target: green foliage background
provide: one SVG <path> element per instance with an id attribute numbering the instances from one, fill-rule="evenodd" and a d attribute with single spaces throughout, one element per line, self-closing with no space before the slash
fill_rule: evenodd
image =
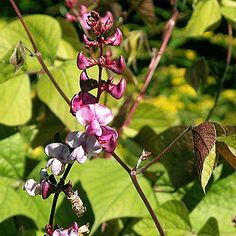
<path id="1" fill-rule="evenodd" d="M 219 81 L 224 71 L 228 44 L 227 23 L 232 24 L 234 37 L 236 26 L 236 2 L 232 0 L 204 0 L 192 1 L 178 1 L 180 16 L 168 47 L 154 76 L 146 96 L 138 107 L 130 125 L 120 139 L 116 152 L 129 166 L 134 166 L 144 147 L 153 153 L 151 158 L 157 155 L 189 125 L 197 125 L 205 120 L 214 103 L 214 97 L 218 88 Z M 22 191 L 25 180 L 31 177 L 38 179 L 38 172 L 47 160 L 43 147 L 53 140 L 53 136 L 58 132 L 63 136 L 70 130 L 81 130 L 82 128 L 70 114 L 68 107 L 46 76 L 36 58 L 27 56 L 26 63 L 20 71 L 15 72 L 8 59 L 20 39 L 29 49 L 33 49 L 20 23 L 17 19 L 8 1 L 4 1 L 0 10 L 0 180 L 1 187 L 0 198 L 0 231 L 2 236 L 19 235 L 43 235 L 43 229 L 48 220 L 52 199 L 42 200 L 39 196 L 32 198 Z M 196 173 L 196 161 L 194 156 L 192 136 L 188 134 L 158 163 L 152 166 L 139 180 L 144 191 L 150 201 L 168 236 L 196 235 L 200 236 L 211 235 L 234 236 L 236 232 L 232 219 L 236 213 L 236 178 L 233 168 L 223 159 L 219 157 L 215 168 L 208 184 L 205 196 Z M 153 222 L 124 170 L 113 159 L 95 158 L 82 165 L 75 165 L 68 178 L 75 183 L 88 210 L 84 217 L 77 220 L 65 198 L 60 196 L 55 222 L 65 228 L 75 220 L 80 224 L 89 222 L 91 226 L 91 235 L 143 235 L 148 236 L 157 235 Z M 172 15 L 172 8 L 168 1 L 160 1 L 144 0 L 138 7 L 134 1 L 107 1 L 103 0 L 98 8 L 101 15 L 112 9 L 117 21 L 123 10 L 128 13 L 120 27 L 124 35 L 124 40 L 120 48 L 113 49 L 114 57 L 122 54 L 126 57 L 128 66 L 124 74 L 128 84 L 125 97 L 115 102 L 111 97 L 103 98 L 116 115 L 127 97 L 137 95 L 143 82 L 151 56 L 150 48 L 160 48 L 164 25 Z M 48 67 L 65 93 L 70 98 L 79 91 L 78 79 L 80 72 L 76 65 L 77 52 L 85 49 L 80 39 L 82 32 L 79 25 L 69 23 L 63 19 L 66 9 L 63 1 L 49 0 L 40 1 L 32 0 L 16 1 L 24 14 L 24 18 Z M 219 122 L 227 127 L 229 133 L 235 133 L 236 117 L 236 69 L 235 65 L 236 51 L 236 39 L 233 43 L 232 58 L 225 79 L 218 104 L 210 120 Z M 89 74 L 95 79 L 98 73 L 96 69 L 90 69 Z M 124 117 L 118 117 L 113 125 L 118 126 Z M 236 150 L 235 141 L 231 148 Z"/>

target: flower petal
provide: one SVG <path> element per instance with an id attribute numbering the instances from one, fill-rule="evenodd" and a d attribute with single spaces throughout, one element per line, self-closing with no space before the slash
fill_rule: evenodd
<path id="1" fill-rule="evenodd" d="M 28 179 L 30 180 L 27 180 L 24 186 L 24 188 L 30 196 L 34 196 L 40 194 L 41 192 L 41 185 L 38 183 L 33 179 Z"/>
<path id="2" fill-rule="evenodd" d="M 119 46 L 121 44 L 122 38 L 122 33 L 119 28 L 116 28 L 116 30 L 114 34 L 114 35 L 111 36 L 106 38 L 103 42 L 108 45 L 117 46 Z"/>
<path id="3" fill-rule="evenodd" d="M 96 118 L 98 121 L 100 125 L 105 125 L 112 121 L 113 117 L 113 115 L 110 109 L 103 105 L 97 103 L 95 104 L 94 105 L 94 109 Z"/>
<path id="4" fill-rule="evenodd" d="M 80 163 L 82 164 L 83 163 L 87 160 L 87 156 L 85 154 L 84 150 L 82 146 L 78 146 L 80 147 L 75 148 L 73 152 L 71 154 L 71 158 L 72 160 L 76 160 Z"/>
<path id="5" fill-rule="evenodd" d="M 86 130 L 87 134 L 93 135 L 94 134 L 98 136 L 101 136 L 102 135 L 102 131 L 99 123 L 97 120 L 93 120 L 93 121 L 88 124 L 90 125 L 87 125 Z"/>
<path id="6" fill-rule="evenodd" d="M 67 135 L 66 140 L 66 142 L 71 148 L 75 148 L 81 145 L 82 145 L 82 144 L 85 140 L 86 136 L 85 138 L 85 133 L 79 132 L 73 131 L 75 132 L 71 132 Z"/>
<path id="7" fill-rule="evenodd" d="M 83 147 L 88 156 L 92 156 L 101 152 L 102 150 L 102 148 L 99 142 L 98 141 L 95 136 L 91 135 L 87 135 L 86 137 L 86 141 L 84 142 Z"/>
<path id="8" fill-rule="evenodd" d="M 59 159 L 63 161 L 67 159 L 70 154 L 70 151 L 68 146 L 64 144 L 60 143 L 52 143 L 50 144 L 45 147 L 45 152 L 47 156 L 54 157 Z"/>
<path id="9" fill-rule="evenodd" d="M 79 122 L 83 125 L 87 125 L 95 119 L 95 114 L 94 105 L 92 104 L 88 105 L 86 105 L 80 108 L 76 113 L 76 117 Z"/>
<path id="10" fill-rule="evenodd" d="M 63 163 L 57 159 L 55 158 L 53 158 L 49 160 L 46 165 L 46 168 L 49 168 L 51 166 L 52 173 L 57 176 L 60 175 L 64 172 L 65 168 L 65 167 L 64 163 Z"/>

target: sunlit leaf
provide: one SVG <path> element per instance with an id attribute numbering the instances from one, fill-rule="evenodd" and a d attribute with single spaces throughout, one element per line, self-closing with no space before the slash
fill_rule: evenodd
<path id="1" fill-rule="evenodd" d="M 194 10 L 192 15 L 185 29 L 184 34 L 187 36 L 200 36 L 206 30 L 211 26 L 219 22 L 221 18 L 220 6 L 217 0 L 206 0 L 204 1 L 199 1 L 195 9 Z"/>
<path id="2" fill-rule="evenodd" d="M 221 136 L 217 138 L 217 150 L 226 161 L 235 169 L 236 169 L 236 135 L 233 135 L 229 136 Z"/>
<path id="3" fill-rule="evenodd" d="M 193 128 L 192 132 L 193 134 L 194 148 L 197 161 L 197 166 L 202 188 L 205 193 L 205 188 L 209 180 L 213 170 L 215 162 L 216 156 L 215 150 L 216 134 L 214 123 L 209 122 L 205 122 Z"/>
<path id="4" fill-rule="evenodd" d="M 180 201 L 174 200 L 170 201 L 168 201 L 161 205 L 155 212 L 163 228 L 166 235 L 180 236 L 185 235 L 191 235 L 192 228 L 191 225 L 189 218 L 189 214 L 187 209 L 185 205 Z M 141 220 L 134 226 L 134 230 L 140 235 L 150 236 L 157 235 L 157 230 L 151 218 L 149 217 Z"/>
<path id="5" fill-rule="evenodd" d="M 22 74 L 17 76 L 14 79 L 6 81 L 0 85 L 0 95 L 1 99 L 0 106 L 0 123 L 7 125 L 13 126 L 14 125 L 21 125 L 26 123 L 31 117 L 31 112 L 32 106 L 30 94 L 30 83 L 29 79 L 27 75 Z"/>
<path id="6" fill-rule="evenodd" d="M 74 130 L 78 130 L 79 124 L 75 117 L 70 114 L 70 108 L 66 102 L 63 99 L 50 80 L 47 75 L 42 75 L 39 79 L 37 86 L 37 91 L 40 99 L 47 104 L 52 111 L 69 129 Z M 79 92 L 78 84 L 78 80 L 79 72 L 74 61 L 72 62 L 64 62 L 61 66 L 53 68 L 51 71 L 55 79 L 61 88 L 63 88 L 64 93 L 68 96 L 69 99 L 72 99 L 73 95 Z"/>
<path id="7" fill-rule="evenodd" d="M 236 209 L 236 195 L 235 186 L 236 176 L 234 173 L 218 181 L 212 185 L 207 194 L 197 205 L 190 213 L 190 219 L 192 223 L 194 229 L 199 230 L 202 228 L 205 223 L 210 217 L 214 217 L 217 221 L 219 227 L 220 235 L 227 235 L 232 236 L 236 234 L 236 229 L 233 224 L 232 220 L 235 215 Z M 195 198 L 194 194 L 188 197 Z"/>
<path id="8" fill-rule="evenodd" d="M 25 157 L 27 149 L 26 143 L 22 136 L 18 133 L 14 135 L 1 141 L 0 142 L 0 176 L 10 178 L 15 180 L 20 179 L 23 177 L 25 164 L 24 166 L 25 161 Z"/>
<path id="9" fill-rule="evenodd" d="M 60 37 L 61 37 L 61 30 L 59 25 L 57 21 L 50 16 L 42 15 L 33 15 L 24 17 L 24 19 L 32 35 L 41 54 L 48 64 L 52 64 L 54 62 Z M 9 24 L 5 27 L 1 29 L 0 34 L 1 41 L 0 48 L 0 83 L 4 81 L 15 77 L 14 68 L 12 65 L 10 65 L 9 59 L 12 54 L 17 43 L 20 41 L 28 48 L 34 51 L 26 33 L 24 29 L 19 20 L 15 20 Z M 42 68 L 35 57 L 30 59 L 26 58 L 26 65 L 27 69 L 38 70 Z M 30 55 L 27 51 L 25 55 Z M 25 70 L 24 66 L 22 69 Z"/>

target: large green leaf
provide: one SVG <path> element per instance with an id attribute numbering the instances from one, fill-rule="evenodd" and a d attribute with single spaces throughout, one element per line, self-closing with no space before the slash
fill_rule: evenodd
<path id="1" fill-rule="evenodd" d="M 22 74 L 17 76 L 13 79 L 5 82 L 1 84 L 0 89 L 1 104 L 0 107 L 0 123 L 7 125 L 21 125 L 26 123 L 31 117 L 31 112 L 32 107 L 30 95 L 30 82 L 28 76 Z"/>
<path id="2" fill-rule="evenodd" d="M 190 215 L 190 218 L 194 228 L 199 230 L 210 217 L 214 217 L 217 221 L 219 226 L 220 235 L 232 236 L 236 234 L 236 228 L 233 226 L 232 219 L 234 217 L 236 210 L 236 194 L 235 187 L 236 175 L 232 174 L 225 178 L 220 180 L 213 185 L 208 192 L 208 193 L 204 198 L 193 210 Z M 194 198 L 193 194 L 191 198 Z"/>
<path id="3" fill-rule="evenodd" d="M 221 18 L 221 17 L 220 7 L 217 0 L 201 0 L 203 1 L 199 1 L 195 9 L 194 10 L 192 15 L 185 29 L 184 34 L 187 36 L 200 36 L 206 30 L 211 26 L 219 22 Z"/>
<path id="4" fill-rule="evenodd" d="M 0 142 L 0 176 L 15 179 L 19 179 L 23 178 L 25 157 L 27 149 L 26 144 L 22 136 L 18 133 L 5 139 Z"/>
<path id="5" fill-rule="evenodd" d="M 41 53 L 48 63 L 52 64 L 56 56 L 57 49 L 61 35 L 61 30 L 59 24 L 56 20 L 49 16 L 43 15 L 32 15 L 24 18 L 27 25 L 29 29 L 32 34 L 38 48 Z M 27 47 L 33 51 L 31 44 L 25 31 L 19 20 L 15 20 L 2 29 L 1 28 L 0 35 L 1 40 L 0 49 L 0 83 L 15 76 L 13 66 L 10 65 L 9 60 L 10 55 L 12 54 L 17 43 L 21 40 L 25 45 Z M 37 69 L 41 68 L 36 58 L 32 59 L 27 59 L 28 63 L 28 69 Z"/>
<path id="6" fill-rule="evenodd" d="M 78 172 L 79 167 L 75 164 L 69 178 L 73 180 L 80 180 L 82 186 L 85 190 L 88 199 L 94 214 L 95 220 L 94 224 L 92 228 L 92 234 L 100 224 L 108 220 L 121 217 L 139 217 L 146 216 L 149 214 L 134 187 L 128 175 L 116 161 L 112 159 L 109 160 L 105 159 L 95 159 L 82 166 Z M 153 207 L 156 208 L 156 203 L 153 192 L 146 180 L 140 177 L 138 179 L 142 188 Z M 89 211 L 87 214 L 91 214 Z"/>
<path id="7" fill-rule="evenodd" d="M 174 200 L 166 202 L 163 205 L 155 211 L 158 218 L 166 235 L 171 236 L 175 236 L 192 235 L 191 230 L 191 226 L 189 218 L 189 214 L 187 209 L 185 205 L 180 201 Z M 134 230 L 140 235 L 150 236 L 157 235 L 157 230 L 153 225 L 153 223 L 150 217 L 141 220 L 134 226 Z"/>
<path id="8" fill-rule="evenodd" d="M 154 105 L 150 103 L 145 102 L 140 104 L 139 105 L 133 117 L 129 126 L 129 129 L 138 130 L 143 127 L 143 126 L 148 125 L 153 128 L 157 133 L 161 132 L 170 126 L 172 121 L 171 117 L 168 116 L 167 112 L 164 112 Z M 129 130 L 125 131 L 127 133 L 128 131 Z"/>
<path id="9" fill-rule="evenodd" d="M 63 99 L 50 80 L 47 75 L 42 75 L 39 79 L 37 86 L 37 90 L 39 97 L 42 101 L 46 103 L 53 112 L 69 129 L 73 130 L 77 130 L 80 126 L 78 122 L 75 117 L 70 114 L 70 108 L 66 102 Z M 51 71 L 55 79 L 66 95 L 71 99 L 74 94 L 78 93 L 78 80 L 79 72 L 74 61 L 72 62 L 66 62 L 59 66 L 52 69 Z"/>
<path id="10" fill-rule="evenodd" d="M 226 18 L 234 23 L 236 23 L 236 2 L 233 0 L 222 0 L 221 3 L 221 12 L 224 17 L 226 17 Z"/>

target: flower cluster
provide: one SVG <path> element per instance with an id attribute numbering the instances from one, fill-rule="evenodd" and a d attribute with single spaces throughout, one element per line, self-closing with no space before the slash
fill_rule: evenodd
<path id="1" fill-rule="evenodd" d="M 84 43 L 88 48 L 97 47 L 100 51 L 100 55 L 98 59 L 91 57 L 86 57 L 83 52 L 79 52 L 77 59 L 77 66 L 82 71 L 80 75 L 80 82 L 81 92 L 80 92 L 74 96 L 71 102 L 71 112 L 86 129 L 86 133 L 90 135 L 94 135 L 100 144 L 104 151 L 112 153 L 116 147 L 116 145 L 118 134 L 114 129 L 107 125 L 113 120 L 113 115 L 110 109 L 105 106 L 98 103 L 101 94 L 105 91 L 115 98 L 120 99 L 125 91 L 126 85 L 126 80 L 122 77 L 117 84 L 114 83 L 114 79 L 111 75 L 107 80 L 102 80 L 101 76 L 98 82 L 88 76 L 87 69 L 94 66 L 98 66 L 100 73 L 100 75 L 103 68 L 107 69 L 116 74 L 121 74 L 125 67 L 125 62 L 122 56 L 115 60 L 111 59 L 111 52 L 109 49 L 104 56 L 103 53 L 105 45 L 117 46 L 120 45 L 122 38 L 122 32 L 116 27 L 114 34 L 110 36 L 107 34 L 113 25 L 113 17 L 107 13 L 105 17 L 101 17 L 97 12 L 93 11 L 87 16 L 86 23 L 93 34 L 95 39 L 90 39 L 87 35 L 83 34 Z M 92 89 L 97 89 L 97 97 L 96 97 L 89 93 Z"/>
<path id="2" fill-rule="evenodd" d="M 68 133 L 65 142 L 56 142 L 48 144 L 45 148 L 45 152 L 49 159 L 44 167 L 40 172 L 40 181 L 37 182 L 33 179 L 26 180 L 24 188 L 30 196 L 41 195 L 43 199 L 48 198 L 51 194 L 63 191 L 72 205 L 72 209 L 78 217 L 82 216 L 86 210 L 77 192 L 72 190 L 72 183 L 64 184 L 64 176 L 57 182 L 55 177 L 64 174 L 66 165 L 74 163 L 76 161 L 81 164 L 85 162 L 90 157 L 99 154 L 102 150 L 109 153 L 114 152 L 117 142 L 118 135 L 117 131 L 108 125 L 113 119 L 113 114 L 109 108 L 99 103 L 100 96 L 104 92 L 109 93 L 113 98 L 120 99 L 125 91 L 126 85 L 126 80 L 122 77 L 118 83 L 114 83 L 114 79 L 111 75 L 107 80 L 102 80 L 102 69 L 110 70 L 111 73 L 122 74 L 125 67 L 125 62 L 122 56 L 115 60 L 112 59 L 111 51 L 109 49 L 103 56 L 104 46 L 108 45 L 112 46 L 116 46 L 120 45 L 122 38 L 122 34 L 118 27 L 110 37 L 108 33 L 111 29 L 113 25 L 113 19 L 111 13 L 107 12 L 106 17 L 100 17 L 98 13 L 93 11 L 88 13 L 84 6 L 78 4 L 77 0 L 67 0 L 67 6 L 76 13 L 75 9 L 79 7 L 81 11 L 76 17 L 83 20 L 83 28 L 90 31 L 95 37 L 92 41 L 86 34 L 83 37 L 85 45 L 90 48 L 97 47 L 100 53 L 98 59 L 86 57 L 81 51 L 78 55 L 77 60 L 77 66 L 82 71 L 80 75 L 80 83 L 81 91 L 72 98 L 70 105 L 70 112 L 85 128 L 85 132 L 75 131 Z M 55 236 L 60 235 L 66 236 L 81 235 L 89 232 L 87 225 L 80 227 L 75 223 L 67 229 L 62 229 L 57 226 L 47 225 L 46 228 L 47 235 Z M 87 69 L 94 66 L 98 66 L 99 70 L 99 76 L 98 81 L 89 77 Z M 94 89 L 98 89 L 96 97 L 89 92 Z M 52 175 L 47 174 L 49 168 Z"/>

